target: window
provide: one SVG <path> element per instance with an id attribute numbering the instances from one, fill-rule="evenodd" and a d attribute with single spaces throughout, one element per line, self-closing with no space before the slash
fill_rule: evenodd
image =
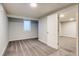
<path id="1" fill-rule="evenodd" d="M 24 31 L 31 31 L 31 21 L 24 21 Z"/>

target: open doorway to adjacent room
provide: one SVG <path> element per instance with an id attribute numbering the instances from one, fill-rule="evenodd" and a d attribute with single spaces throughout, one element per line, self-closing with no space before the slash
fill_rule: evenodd
<path id="1" fill-rule="evenodd" d="M 76 47 L 77 41 L 77 23 L 76 14 L 77 12 L 75 6 L 68 8 L 64 10 L 59 13 L 59 47 L 60 51 L 59 54 L 63 54 L 64 56 L 64 54 L 69 55 L 67 54 L 72 55 L 76 55 L 77 53 L 76 54 L 77 50 L 76 52 L 77 46 Z M 62 52 L 61 53 L 61 51 L 62 51 Z"/>

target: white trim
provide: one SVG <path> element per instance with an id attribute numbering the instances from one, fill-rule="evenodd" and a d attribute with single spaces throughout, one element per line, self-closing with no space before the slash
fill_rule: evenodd
<path id="1" fill-rule="evenodd" d="M 3 56 L 7 48 L 9 41 L 4 48 L 1 54 L 0 55 L 1 56 Z"/>
<path id="2" fill-rule="evenodd" d="M 75 39 L 77 39 L 77 37 L 73 37 L 64 35 L 63 36 L 61 35 L 60 37 L 67 37 Z"/>
<path id="3" fill-rule="evenodd" d="M 38 19 L 26 17 L 21 16 L 11 15 L 7 15 L 7 17 L 18 18 L 22 19 L 26 19 L 26 18 L 30 20 L 38 20 Z"/>
<path id="4" fill-rule="evenodd" d="M 34 38 L 29 38 L 17 39 L 9 39 L 9 41 L 13 41 L 22 40 L 26 40 L 30 39 L 28 40 L 37 38 L 39 37 L 32 37 Z"/>
<path id="5" fill-rule="evenodd" d="M 42 40 L 38 39 L 39 41 L 47 45 L 47 42 L 46 42 Z"/>

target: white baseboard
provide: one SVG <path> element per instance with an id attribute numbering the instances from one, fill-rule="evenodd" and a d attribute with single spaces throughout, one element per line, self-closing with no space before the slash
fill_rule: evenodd
<path id="1" fill-rule="evenodd" d="M 7 48 L 9 41 L 4 48 L 1 54 L 0 55 L 1 56 L 3 56 Z"/>
<path id="2" fill-rule="evenodd" d="M 47 45 L 47 43 L 39 39 L 38 38 L 39 41 Z"/>
<path id="3" fill-rule="evenodd" d="M 59 36 L 62 37 L 67 37 L 75 39 L 78 37 L 74 37 L 66 36 Z"/>
<path id="4" fill-rule="evenodd" d="M 53 48 L 51 45 L 47 44 L 48 43 L 43 41 L 39 39 L 38 40 L 43 43 L 52 48 L 57 50 L 59 48 Z"/>
<path id="5" fill-rule="evenodd" d="M 33 39 L 39 39 L 36 37 L 32 38 L 28 38 L 24 39 L 11 39 L 13 40 L 10 39 L 9 41 L 13 41 L 22 40 Z"/>

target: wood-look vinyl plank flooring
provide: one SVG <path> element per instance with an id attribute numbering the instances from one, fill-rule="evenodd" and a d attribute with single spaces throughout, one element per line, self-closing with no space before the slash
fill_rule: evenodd
<path id="1" fill-rule="evenodd" d="M 55 52 L 56 51 L 58 51 L 54 49 L 41 42 L 36 39 L 29 39 L 27 40 L 23 40 L 13 41 L 9 43 L 4 55 L 5 56 L 47 56 Z"/>
<path id="2" fill-rule="evenodd" d="M 4 54 L 4 56 L 75 56 L 75 54 L 73 53 L 71 53 L 73 52 L 66 49 L 61 48 L 57 50 L 48 46 L 45 44 L 41 42 L 37 39 L 27 39 L 25 40 L 21 40 L 13 41 L 9 42 L 8 46 Z M 61 39 L 62 39 L 62 38 L 61 37 Z"/>

